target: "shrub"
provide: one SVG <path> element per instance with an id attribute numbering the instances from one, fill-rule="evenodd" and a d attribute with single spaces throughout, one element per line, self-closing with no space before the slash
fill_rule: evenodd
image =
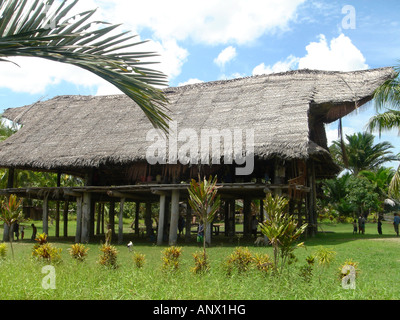
<path id="1" fill-rule="evenodd" d="M 141 268 L 144 266 L 145 260 L 145 256 L 144 254 L 136 253 L 136 251 L 133 255 L 133 260 L 136 267 L 140 269 Z"/>
<path id="2" fill-rule="evenodd" d="M 32 253 L 33 257 L 38 258 L 36 259 L 46 260 L 49 262 L 57 262 L 61 260 L 61 255 L 62 249 L 54 247 L 49 243 L 45 243 L 41 245 L 35 245 L 35 246 Z"/>
<path id="3" fill-rule="evenodd" d="M 233 270 L 235 270 L 239 273 L 242 273 L 248 271 L 251 267 L 253 261 L 253 257 L 251 253 L 247 247 L 243 248 L 244 247 L 237 247 L 234 251 L 228 258 L 224 266 L 226 270 L 228 275 L 230 275 Z"/>
<path id="4" fill-rule="evenodd" d="M 76 243 L 78 244 L 73 244 L 70 249 L 68 249 L 69 252 L 71 257 L 76 260 L 82 262 L 84 261 L 87 255 L 87 253 L 89 250 L 89 248 L 87 248 L 82 244 Z"/>
<path id="5" fill-rule="evenodd" d="M 195 263 L 195 266 L 191 269 L 193 273 L 199 274 L 207 272 L 210 268 L 207 258 L 204 252 L 194 252 L 193 255 Z"/>
<path id="6" fill-rule="evenodd" d="M 325 247 L 321 246 L 316 250 L 315 257 L 318 261 L 320 263 L 318 264 L 325 267 L 329 266 L 331 262 L 335 259 L 336 253 L 335 251 Z"/>
<path id="7" fill-rule="evenodd" d="M 264 272 L 268 272 L 273 269 L 273 262 L 268 254 L 262 254 L 264 255 L 259 254 L 255 254 L 254 259 L 253 259 L 256 269 L 257 269 Z"/>
<path id="8" fill-rule="evenodd" d="M 0 259 L 4 259 L 6 257 L 7 251 L 7 247 L 5 243 L 1 243 L 0 246 Z"/>
<path id="9" fill-rule="evenodd" d="M 171 247 L 165 249 L 162 253 L 163 253 L 162 262 L 163 262 L 162 267 L 163 270 L 178 270 L 179 268 L 179 259 L 182 253 L 182 248 L 180 247 L 171 246 Z"/>
<path id="10" fill-rule="evenodd" d="M 118 251 L 114 246 L 106 244 L 103 244 L 100 249 L 101 253 L 100 257 L 98 262 L 102 265 L 107 267 L 114 268 L 114 269 L 118 267 L 117 263 L 117 259 Z"/>
<path id="11" fill-rule="evenodd" d="M 354 274 L 356 278 L 359 274 L 360 273 L 359 264 L 358 262 L 351 260 L 353 259 L 348 259 L 340 266 L 339 271 L 339 278 L 342 279 L 350 274 L 351 271 L 349 270 L 352 269 L 347 267 L 349 266 L 355 268 L 353 269 L 355 273 L 356 274 Z"/>

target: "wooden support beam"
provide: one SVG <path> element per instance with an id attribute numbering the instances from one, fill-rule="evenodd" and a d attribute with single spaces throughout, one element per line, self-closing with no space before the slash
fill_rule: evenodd
<path id="1" fill-rule="evenodd" d="M 63 219 L 63 224 L 64 222 L 63 229 L 64 238 L 68 237 L 68 216 L 69 202 L 68 200 L 64 202 Z"/>
<path id="2" fill-rule="evenodd" d="M 179 201 L 180 191 L 177 189 L 173 190 L 172 189 L 171 208 L 170 231 L 169 234 L 169 245 L 173 246 L 176 245 L 177 241 L 178 224 L 179 216 Z"/>
<path id="3" fill-rule="evenodd" d="M 166 197 L 166 195 L 164 194 L 162 195 L 160 195 L 160 205 L 158 229 L 157 236 L 157 245 L 162 245 L 163 241 L 163 234 L 165 218 Z"/>
<path id="4" fill-rule="evenodd" d="M 48 215 L 49 211 L 48 204 L 48 195 L 47 193 L 43 201 L 43 213 L 42 217 L 43 227 L 43 233 L 47 234 L 48 236 Z"/>
<path id="5" fill-rule="evenodd" d="M 83 197 L 82 206 L 82 222 L 81 239 L 81 243 L 88 243 L 90 239 L 90 220 L 91 200 L 91 194 L 89 193 L 84 193 Z"/>
<path id="6" fill-rule="evenodd" d="M 118 244 L 122 244 L 123 240 L 123 212 L 125 200 L 125 198 L 122 198 L 120 202 L 119 222 L 118 227 Z"/>
<path id="7" fill-rule="evenodd" d="M 139 222 L 140 206 L 140 202 L 136 201 L 138 202 L 135 202 L 135 234 L 138 235 L 139 235 Z"/>
<path id="8" fill-rule="evenodd" d="M 83 198 L 78 196 L 76 205 L 77 207 L 76 229 L 75 240 L 76 243 L 80 243 L 84 241 L 81 240 L 82 230 L 82 206 Z"/>

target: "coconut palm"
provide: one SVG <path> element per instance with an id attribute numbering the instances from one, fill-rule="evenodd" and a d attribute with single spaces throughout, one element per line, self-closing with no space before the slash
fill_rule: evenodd
<path id="1" fill-rule="evenodd" d="M 343 167 L 349 169 L 355 177 L 361 170 L 376 170 L 385 162 L 398 160 L 398 156 L 394 155 L 390 150 L 394 147 L 389 142 L 385 141 L 380 143 L 374 144 L 375 137 L 370 133 L 365 132 L 363 133 L 358 133 L 351 135 L 346 135 L 346 141 L 343 145 L 340 140 L 334 141 L 332 146 L 330 147 L 330 151 L 337 163 Z M 347 165 L 344 164 L 343 155 L 343 146 L 347 156 Z"/>
<path id="2" fill-rule="evenodd" d="M 160 72 L 144 67 L 144 66 L 153 62 L 144 62 L 139 60 L 155 56 L 154 52 L 132 52 L 131 49 L 145 42 L 133 42 L 129 41 L 135 36 L 127 36 L 127 32 L 118 33 L 114 32 L 118 25 L 113 25 L 103 22 L 90 20 L 96 10 L 91 10 L 76 14 L 70 14 L 79 0 L 70 1 L 38 0 L 0 0 L 0 61 L 12 62 L 6 58 L 18 56 L 37 57 L 78 66 L 93 73 L 111 83 L 136 102 L 138 106 L 142 109 L 153 125 L 164 130 L 168 127 L 166 111 L 167 101 L 162 91 L 156 87 L 166 85 L 166 76 Z"/>
<path id="3" fill-rule="evenodd" d="M 388 80 L 376 90 L 374 95 L 375 105 L 378 114 L 371 118 L 367 126 L 370 132 L 377 130 L 381 136 L 382 131 L 389 131 L 395 129 L 400 130 L 400 80 L 399 76 L 400 72 L 400 64 L 394 68 L 397 74 L 393 79 Z M 400 166 L 399 166 L 392 179 L 389 186 L 389 194 L 398 197 L 400 192 Z M 378 113 L 383 109 L 387 110 L 382 113 Z"/>

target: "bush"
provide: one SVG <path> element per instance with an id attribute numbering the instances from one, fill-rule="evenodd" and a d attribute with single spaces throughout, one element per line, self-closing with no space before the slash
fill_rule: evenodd
<path id="1" fill-rule="evenodd" d="M 264 255 L 256 254 L 255 254 L 254 258 L 254 262 L 256 269 L 257 269 L 264 272 L 268 272 L 272 270 L 273 268 L 273 262 L 268 254 L 262 254 Z"/>
<path id="2" fill-rule="evenodd" d="M 45 243 L 41 245 L 35 245 L 35 246 L 32 253 L 33 257 L 38 258 L 36 259 L 46 260 L 49 262 L 57 262 L 61 260 L 61 255 L 62 249 L 61 249 L 54 247 L 49 243 Z"/>
<path id="3" fill-rule="evenodd" d="M 0 246 L 0 259 L 4 259 L 6 257 L 7 251 L 7 247 L 5 243 L 1 243 Z"/>
<path id="4" fill-rule="evenodd" d="M 237 247 L 234 251 L 228 258 L 224 265 L 225 268 L 228 275 L 230 275 L 231 274 L 233 270 L 235 270 L 239 273 L 242 273 L 248 271 L 251 267 L 253 261 L 253 257 L 251 253 L 247 247 L 245 248 L 241 247 Z"/>
<path id="5" fill-rule="evenodd" d="M 207 258 L 207 257 L 204 252 L 194 252 L 193 255 L 195 263 L 195 266 L 190 270 L 194 273 L 199 274 L 207 272 L 210 268 Z"/>
<path id="6" fill-rule="evenodd" d="M 145 262 L 145 255 L 143 254 L 137 253 L 135 252 L 133 256 L 133 259 L 135 266 L 139 269 L 143 267 Z"/>
<path id="7" fill-rule="evenodd" d="M 180 247 L 171 246 L 171 247 L 165 249 L 162 253 L 163 253 L 162 262 L 163 262 L 162 267 L 163 270 L 178 270 L 179 268 L 179 259 L 182 253 L 182 248 Z"/>
<path id="8" fill-rule="evenodd" d="M 84 261 L 87 255 L 87 253 L 89 250 L 89 248 L 87 248 L 82 244 L 80 244 L 76 243 L 78 244 L 73 244 L 70 249 L 68 249 L 69 252 L 71 257 L 76 260 L 82 262 Z"/>
<path id="9" fill-rule="evenodd" d="M 118 268 L 117 261 L 118 250 L 114 246 L 106 244 L 103 244 L 100 249 L 102 253 L 100 256 L 99 261 L 98 261 L 101 265 L 115 269 L 116 268 Z"/>

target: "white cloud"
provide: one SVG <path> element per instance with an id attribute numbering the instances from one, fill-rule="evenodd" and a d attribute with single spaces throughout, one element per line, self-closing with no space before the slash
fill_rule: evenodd
<path id="1" fill-rule="evenodd" d="M 221 52 L 218 56 L 218 57 L 214 59 L 214 63 L 220 67 L 222 68 L 226 65 L 225 64 L 234 59 L 237 55 L 236 48 L 230 46 L 221 51 Z"/>
<path id="2" fill-rule="evenodd" d="M 158 39 L 175 39 L 179 41 L 190 39 L 198 43 L 207 44 L 224 44 L 229 42 L 239 44 L 250 43 L 265 33 L 271 33 L 281 30 L 287 30 L 289 22 L 296 18 L 296 11 L 299 5 L 305 2 L 305 0 L 228 0 L 208 0 L 198 1 L 176 0 L 169 1 L 159 0 L 140 1 L 120 0 L 102 0 L 99 8 L 107 6 L 107 16 L 112 16 L 113 22 L 122 22 L 131 29 L 140 31 L 144 28 L 150 29 Z"/>
<path id="3" fill-rule="evenodd" d="M 253 75 L 257 75 L 275 73 L 288 71 L 296 68 L 297 64 L 298 64 L 299 58 L 296 57 L 292 55 L 290 55 L 283 61 L 279 61 L 272 66 L 268 65 L 267 67 L 263 62 L 255 67 L 252 72 Z"/>
<path id="4" fill-rule="evenodd" d="M 329 45 L 324 35 L 319 35 L 319 42 L 311 42 L 306 48 L 307 52 L 306 56 L 301 58 L 298 65 L 299 69 L 305 69 L 303 68 L 336 71 L 350 71 L 367 69 L 368 65 L 365 63 L 366 59 L 357 47 L 352 43 L 351 39 L 343 34 L 340 34 L 337 38 L 333 38 Z"/>
<path id="5" fill-rule="evenodd" d="M 178 86 L 182 86 L 194 84 L 198 83 L 202 83 L 205 82 L 201 80 L 196 78 L 192 78 L 184 82 L 178 84 Z"/>

